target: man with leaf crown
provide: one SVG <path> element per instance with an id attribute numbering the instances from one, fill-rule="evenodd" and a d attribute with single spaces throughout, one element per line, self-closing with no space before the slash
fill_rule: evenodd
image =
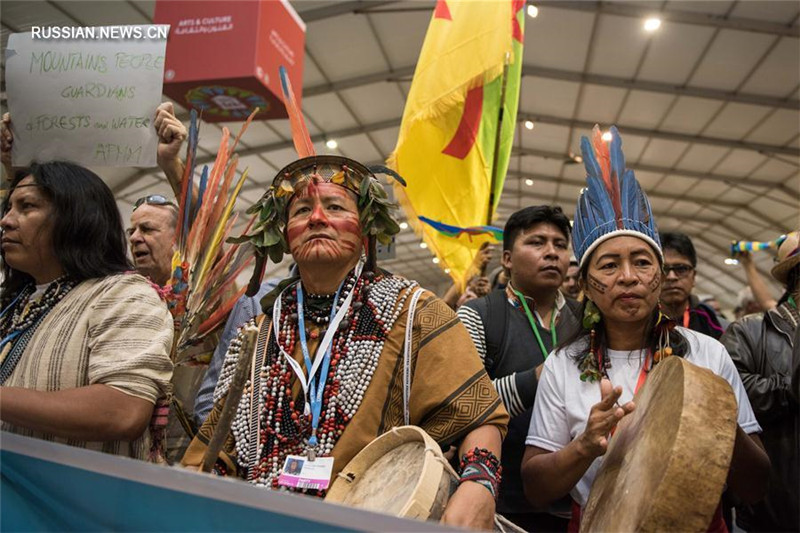
<path id="1" fill-rule="evenodd" d="M 316 156 L 283 71 L 285 99 L 300 159 L 281 170 L 263 197 L 250 211 L 259 215 L 251 233 L 241 238 L 250 241 L 258 252 L 251 290 L 258 287 L 267 257 L 276 263 L 288 252 L 296 263 L 300 275 L 285 280 L 261 301 L 263 313 L 248 324 L 259 329 L 252 364 L 225 443 L 213 467 L 217 473 L 241 477 L 256 485 L 271 489 L 303 491 L 320 497 L 342 468 L 373 439 L 394 427 L 410 423 L 420 427 L 442 446 L 459 445 L 462 479 L 442 518 L 445 523 L 485 529 L 491 527 L 500 473 L 498 456 L 509 419 L 468 335 L 453 311 L 441 300 L 414 282 L 375 267 L 375 241 L 388 242 L 400 229 L 390 213 L 393 207 L 375 173 L 392 173 L 386 168 L 370 169 L 343 156 Z M 238 358 L 243 358 L 247 324 L 229 347 L 214 398 L 216 404 L 183 459 L 184 466 L 200 466 L 228 396 L 234 396 L 232 382 Z M 327 473 L 302 489 L 294 486 L 286 469 L 292 458 L 324 465 Z"/>

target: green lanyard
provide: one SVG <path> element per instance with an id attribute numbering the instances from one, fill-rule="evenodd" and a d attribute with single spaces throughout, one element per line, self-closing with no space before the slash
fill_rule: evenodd
<path id="1" fill-rule="evenodd" d="M 789 296 L 787 300 L 792 306 L 793 307 L 796 309 L 798 308 L 797 304 L 794 299 L 793 296 Z"/>
<path id="2" fill-rule="evenodd" d="M 522 304 L 526 315 L 540 347 L 544 359 L 548 357 L 548 352 L 545 347 L 540 335 L 536 321 L 527 304 L 524 296 L 517 289 L 511 288 Z M 556 310 L 554 305 L 551 315 L 551 328 L 550 326 L 552 343 L 553 347 L 555 347 L 557 343 L 557 336 L 555 328 L 555 324 Z"/>

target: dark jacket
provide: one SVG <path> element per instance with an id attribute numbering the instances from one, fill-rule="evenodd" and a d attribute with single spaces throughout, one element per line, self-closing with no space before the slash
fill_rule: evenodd
<path id="1" fill-rule="evenodd" d="M 741 377 L 756 416 L 763 430 L 761 438 L 771 461 L 770 483 L 768 493 L 764 500 L 755 505 L 738 508 L 737 521 L 746 531 L 800 531 L 800 467 L 800 428 L 797 402 L 791 393 L 793 339 L 797 325 L 786 310 L 773 309 L 761 314 L 749 315 L 732 324 L 720 340 L 728 350 Z"/>
<path id="2" fill-rule="evenodd" d="M 689 321 L 688 328 L 692 330 L 705 334 L 719 340 L 724 331 L 720 320 L 715 311 L 709 306 L 703 303 L 694 295 L 690 295 L 689 308 Z M 682 317 L 674 317 L 680 325 L 686 326 L 682 321 Z"/>
<path id="3" fill-rule="evenodd" d="M 525 411 L 511 417 L 507 435 L 503 442 L 502 453 L 503 476 L 497 507 L 499 513 L 526 513 L 534 511 L 524 495 L 520 470 L 538 382 L 535 373 L 536 367 L 543 363 L 547 354 L 542 354 L 526 315 L 508 303 L 505 290 L 495 290 L 485 297 L 472 300 L 464 305 L 478 311 L 484 328 L 486 345 L 485 368 L 491 379 L 514 375 L 516 390 Z M 568 338 L 580 328 L 581 320 L 579 316 L 580 303 L 566 297 L 566 302 L 560 312 L 560 317 L 556 325 L 557 338 L 561 340 Z M 553 348 L 550 330 L 541 328 L 540 333 L 545 348 L 549 353 Z M 563 509 L 550 509 L 561 511 L 570 511 L 566 503 Z"/>

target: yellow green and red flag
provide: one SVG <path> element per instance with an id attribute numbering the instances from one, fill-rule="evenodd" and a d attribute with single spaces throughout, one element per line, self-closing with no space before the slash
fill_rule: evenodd
<path id="1" fill-rule="evenodd" d="M 463 285 L 468 276 L 472 260 L 483 242 L 493 241 L 492 235 L 452 237 L 438 232 L 432 227 L 419 222 L 419 215 L 450 226 L 471 227 L 490 224 L 499 202 L 513 142 L 518 104 L 522 61 L 525 0 L 438 0 L 420 54 L 406 104 L 396 147 L 387 163 L 407 180 L 407 188 L 394 187 L 412 227 L 424 240 L 456 282 Z M 499 122 L 501 104 L 504 118 Z"/>

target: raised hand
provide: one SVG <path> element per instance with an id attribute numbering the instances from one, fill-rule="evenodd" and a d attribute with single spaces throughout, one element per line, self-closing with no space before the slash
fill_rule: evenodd
<path id="1" fill-rule="evenodd" d="M 633 411 L 635 406 L 632 401 L 620 406 L 617 402 L 622 393 L 622 386 L 614 387 L 609 380 L 604 378 L 600 381 L 601 400 L 591 408 L 585 431 L 578 438 L 582 450 L 588 455 L 594 457 L 604 455 L 607 451 L 610 434 L 622 418 Z"/>
<path id="2" fill-rule="evenodd" d="M 158 106 L 153 124 L 157 132 L 159 140 L 157 158 L 159 166 L 172 161 L 179 158 L 179 154 L 183 141 L 187 139 L 188 135 L 187 129 L 176 117 L 174 111 L 174 105 L 170 102 L 165 102 Z"/>

